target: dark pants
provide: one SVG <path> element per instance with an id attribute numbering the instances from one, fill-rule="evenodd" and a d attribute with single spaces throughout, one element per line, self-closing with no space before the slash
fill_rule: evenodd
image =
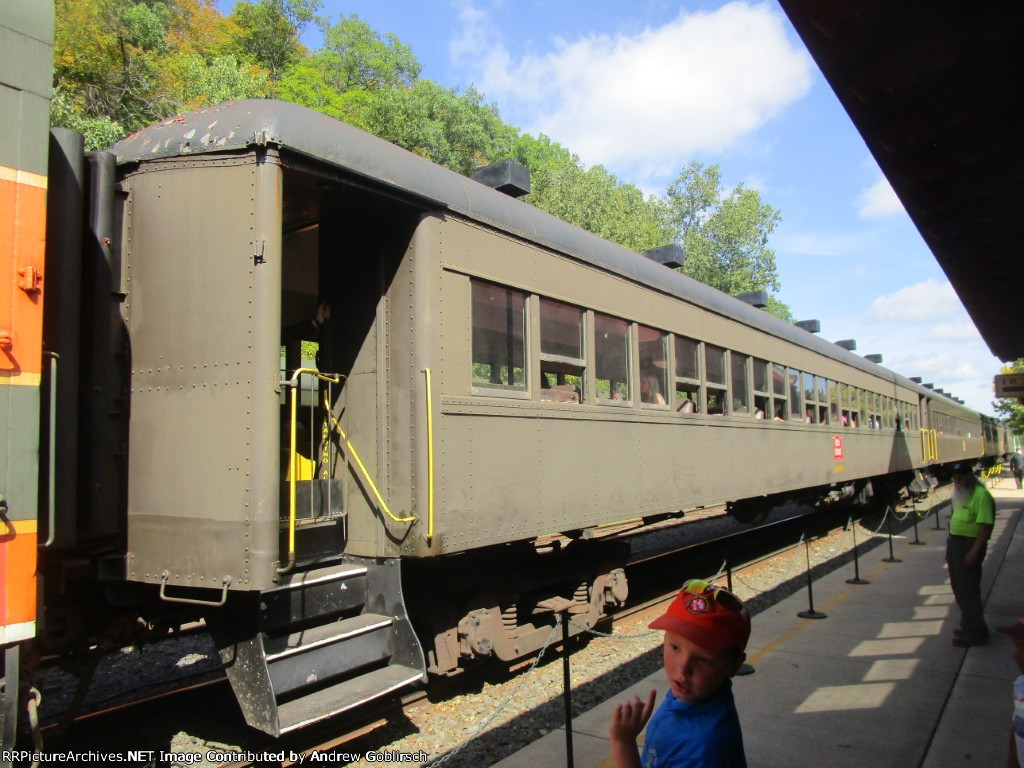
<path id="1" fill-rule="evenodd" d="M 967 554 L 975 544 L 976 538 L 950 535 L 947 541 L 946 557 L 952 589 L 958 606 L 961 612 L 961 629 L 965 638 L 972 640 L 988 637 L 988 629 L 984 621 L 981 587 L 982 568 L 980 562 L 974 567 L 965 566 L 965 559 Z"/>

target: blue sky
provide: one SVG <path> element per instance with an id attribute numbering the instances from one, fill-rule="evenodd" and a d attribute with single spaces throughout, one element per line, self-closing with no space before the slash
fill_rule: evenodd
<path id="1" fill-rule="evenodd" d="M 325 0 L 321 13 L 334 19 L 354 12 L 379 32 L 391 32 L 410 47 L 423 66 L 421 75 L 460 91 L 474 85 L 500 110 L 503 119 L 532 134 L 544 133 L 579 155 L 587 165 L 601 164 L 622 179 L 659 195 L 689 161 L 720 165 L 727 189 L 740 183 L 759 190 L 764 201 L 781 210 L 782 221 L 769 242 L 775 252 L 782 289 L 779 297 L 790 305 L 797 319 L 819 319 L 826 340 L 856 338 L 859 354 L 881 353 L 884 366 L 907 376 L 918 376 L 964 399 L 970 407 L 991 413 L 992 380 L 999 367 L 850 121 L 778 5 L 773 2 L 665 2 L 661 0 L 446 0 L 410 2 L 406 0 Z M 317 38 L 308 34 L 306 43 L 316 48 Z"/>

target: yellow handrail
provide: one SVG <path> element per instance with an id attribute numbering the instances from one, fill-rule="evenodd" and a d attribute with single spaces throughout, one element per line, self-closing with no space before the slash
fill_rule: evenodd
<path id="1" fill-rule="evenodd" d="M 939 457 L 938 450 L 937 431 L 933 429 L 921 429 L 923 457 L 924 462 L 933 461 L 937 461 Z"/>
<path id="2" fill-rule="evenodd" d="M 432 541 L 434 530 L 434 467 L 433 444 L 433 426 L 431 392 L 431 373 L 429 368 L 425 368 L 426 404 L 427 432 L 427 469 L 428 491 L 428 515 L 427 538 L 428 546 Z"/>
<path id="3" fill-rule="evenodd" d="M 417 521 L 415 516 L 405 517 L 397 517 L 392 513 L 369 474 L 355 449 L 331 411 L 326 392 L 324 392 L 324 406 L 332 424 L 345 444 L 359 470 L 382 511 L 392 520 L 399 523 L 408 523 Z"/>
<path id="4" fill-rule="evenodd" d="M 317 369 L 299 368 L 294 371 L 292 378 L 285 383 L 291 387 L 290 408 L 290 446 L 289 469 L 289 519 L 288 542 L 288 562 L 284 567 L 276 569 L 279 574 L 288 573 L 295 565 L 296 494 L 297 473 L 296 469 L 297 441 L 296 435 L 297 423 L 297 405 L 299 386 L 299 379 L 302 373 L 312 374 L 319 379 L 333 383 L 340 383 L 340 376 L 335 374 L 322 374 Z M 328 395 L 325 391 L 325 400 Z"/>

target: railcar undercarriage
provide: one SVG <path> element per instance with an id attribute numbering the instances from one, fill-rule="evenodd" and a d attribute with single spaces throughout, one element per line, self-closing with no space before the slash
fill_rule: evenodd
<path id="1" fill-rule="evenodd" d="M 629 547 L 622 541 L 575 541 L 539 550 L 528 542 L 515 543 L 479 552 L 469 552 L 440 560 L 406 561 L 404 579 L 409 613 L 424 643 L 428 672 L 437 675 L 455 675 L 470 663 L 493 657 L 507 662 L 539 650 L 548 641 L 558 613 L 568 611 L 571 635 L 593 628 L 612 608 L 624 605 L 628 592 L 624 569 Z"/>

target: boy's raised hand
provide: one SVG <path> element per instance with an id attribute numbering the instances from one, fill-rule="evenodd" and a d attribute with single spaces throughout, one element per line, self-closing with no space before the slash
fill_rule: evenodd
<path id="1" fill-rule="evenodd" d="M 642 730 L 650 718 L 653 712 L 656 695 L 656 691 L 652 689 L 649 693 L 646 702 L 642 702 L 637 695 L 633 694 L 629 700 L 616 705 L 612 717 L 610 728 L 610 738 L 633 742 Z"/>

